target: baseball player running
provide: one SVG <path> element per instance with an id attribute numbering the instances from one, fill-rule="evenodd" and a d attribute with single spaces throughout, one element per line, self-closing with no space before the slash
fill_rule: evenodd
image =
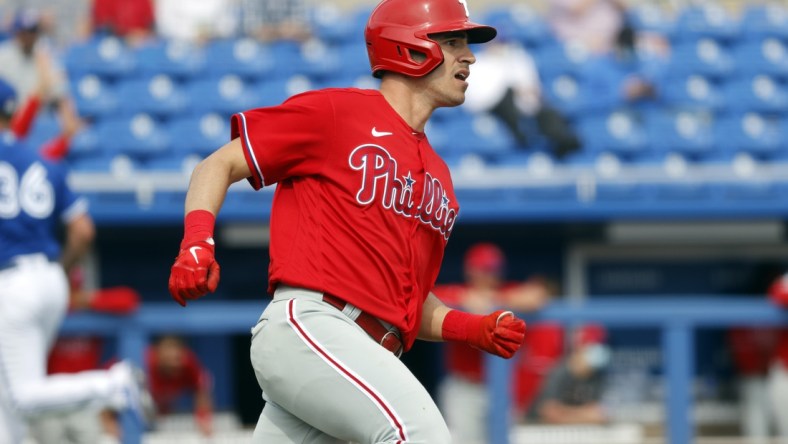
<path id="1" fill-rule="evenodd" d="M 423 130 L 434 109 L 462 105 L 474 56 L 468 44 L 493 40 L 496 29 L 470 22 L 466 0 L 383 0 L 370 15 L 364 35 L 373 75 L 381 79 L 379 90 L 328 89 L 295 95 L 279 106 L 244 111 L 232 116 L 232 140 L 200 163 L 192 174 L 185 204 L 184 236 L 169 279 L 169 292 L 182 305 L 217 289 L 220 268 L 214 257 L 213 225 L 229 186 L 245 177 L 255 189 L 277 184 L 271 216 L 269 292 L 275 295 L 252 330 L 250 358 L 266 402 L 253 436 L 256 443 L 450 443 L 448 428 L 428 392 L 398 358 L 417 339 L 459 341 L 509 359 L 524 339 L 525 322 L 504 311 L 479 316 L 448 308 L 431 293 L 459 210 L 448 168 L 432 148 Z"/>
<path id="2" fill-rule="evenodd" d="M 130 364 L 122 361 L 106 371 L 95 371 L 49 376 L 45 375 L 47 354 L 66 312 L 68 297 L 68 285 L 65 270 L 74 265 L 88 249 L 94 236 L 94 227 L 84 200 L 76 197 L 66 185 L 64 170 L 39 158 L 35 151 L 16 142 L 8 127 L 16 102 L 15 91 L 6 83 L 0 80 L 0 443 L 20 444 L 26 437 L 26 420 L 46 414 L 67 412 L 89 407 L 132 408 L 141 415 L 145 394 L 141 381 Z M 65 225 L 66 240 L 62 251 L 56 235 L 61 222 Z"/>

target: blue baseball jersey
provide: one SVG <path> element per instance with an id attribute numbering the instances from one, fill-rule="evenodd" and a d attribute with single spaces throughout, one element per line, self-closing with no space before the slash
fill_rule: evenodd
<path id="1" fill-rule="evenodd" d="M 9 132 L 0 132 L 0 264 L 4 264 L 15 256 L 29 254 L 42 253 L 53 260 L 59 258 L 61 246 L 58 237 L 59 226 L 86 212 L 87 208 L 86 200 L 75 195 L 67 185 L 65 168 L 45 160 L 39 156 L 35 150 L 20 143 Z"/>

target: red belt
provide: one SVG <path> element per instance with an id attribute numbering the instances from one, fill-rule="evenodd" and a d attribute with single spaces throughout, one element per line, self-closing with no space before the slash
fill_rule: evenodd
<path id="1" fill-rule="evenodd" d="M 368 335 L 386 349 L 392 352 L 395 356 L 400 357 L 403 350 L 403 346 L 398 332 L 394 329 L 388 329 L 375 317 L 361 310 L 359 316 L 354 320 Z M 338 297 L 328 294 L 323 294 L 323 301 L 326 302 L 341 311 L 349 304 Z"/>

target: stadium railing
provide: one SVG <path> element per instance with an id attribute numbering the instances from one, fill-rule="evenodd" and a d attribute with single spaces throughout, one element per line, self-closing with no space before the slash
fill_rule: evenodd
<path id="1" fill-rule="evenodd" d="M 694 373 L 694 335 L 698 329 L 712 327 L 782 325 L 788 323 L 788 313 L 769 303 L 766 298 L 738 297 L 711 295 L 688 295 L 684 297 L 668 299 L 618 296 L 614 298 L 595 297 L 583 302 L 555 302 L 538 313 L 523 316 L 530 321 L 553 320 L 568 324 L 583 322 L 594 322 L 617 328 L 654 328 L 660 330 L 666 389 L 665 405 L 666 441 L 671 444 L 690 444 L 694 439 L 691 410 L 693 402 L 691 384 Z M 63 333 L 88 332 L 117 337 L 119 355 L 141 364 L 145 345 L 150 336 L 163 331 L 202 334 L 232 334 L 249 331 L 265 306 L 258 302 L 217 302 L 201 301 L 184 310 L 166 303 L 147 303 L 134 315 L 127 317 L 81 313 L 69 315 L 63 326 Z M 491 396 L 490 433 L 489 443 L 494 444 L 508 444 L 512 425 L 509 410 L 511 403 L 509 377 L 511 362 L 491 356 L 487 360 L 487 382 Z M 142 429 L 127 415 L 123 418 L 124 444 L 138 444 L 142 438 Z"/>

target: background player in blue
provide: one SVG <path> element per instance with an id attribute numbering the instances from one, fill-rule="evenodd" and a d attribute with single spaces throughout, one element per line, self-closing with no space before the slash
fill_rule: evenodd
<path id="1" fill-rule="evenodd" d="M 0 81 L 0 444 L 20 444 L 26 436 L 26 420 L 41 415 L 95 406 L 119 409 L 132 408 L 142 420 L 146 395 L 139 374 L 129 363 L 121 362 L 106 371 L 96 371 L 50 376 L 45 375 L 47 354 L 67 309 L 68 293 L 66 270 L 75 264 L 87 252 L 94 237 L 93 221 L 87 212 L 87 203 L 73 194 L 66 184 L 65 171 L 60 167 L 44 161 L 33 148 L 26 147 L 16 141 L 8 128 L 16 103 L 15 93 L 7 83 Z M 65 239 L 62 246 L 57 234 L 61 224 L 65 225 Z"/>

